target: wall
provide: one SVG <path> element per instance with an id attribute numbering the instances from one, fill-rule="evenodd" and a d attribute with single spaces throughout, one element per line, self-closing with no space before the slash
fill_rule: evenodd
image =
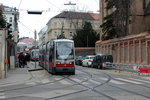
<path id="1" fill-rule="evenodd" d="M 114 62 L 117 63 L 135 64 L 146 64 L 150 65 L 150 50 L 149 52 L 150 48 L 150 32 L 146 32 L 136 35 L 132 35 L 121 38 L 109 40 L 103 41 L 98 41 L 96 42 L 96 46 L 95 50 L 96 54 L 101 53 L 112 54 L 114 59 Z"/>
<path id="2" fill-rule="evenodd" d="M 75 54 L 76 56 L 80 56 L 93 55 L 95 54 L 95 47 L 76 47 L 75 50 Z"/>
<path id="3" fill-rule="evenodd" d="M 0 52 L 0 78 L 4 78 L 5 76 L 5 67 L 4 60 L 6 56 L 5 53 L 6 55 L 6 43 L 5 39 L 6 35 L 6 30 L 0 29 L 0 49 L 1 47 Z"/>

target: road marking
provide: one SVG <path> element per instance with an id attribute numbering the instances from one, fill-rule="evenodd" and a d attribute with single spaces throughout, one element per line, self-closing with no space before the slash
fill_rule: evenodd
<path id="1" fill-rule="evenodd" d="M 116 84 L 125 84 L 125 83 L 114 80 L 111 79 L 110 82 Z M 106 80 L 105 81 L 109 79 L 101 77 L 100 79 L 102 80 Z"/>
<path id="2" fill-rule="evenodd" d="M 7 98 L 3 95 L 6 95 L 4 93 L 0 93 L 0 99 L 4 99 Z"/>
<path id="3" fill-rule="evenodd" d="M 28 82 L 24 84 L 28 85 L 36 85 L 36 83 L 34 82 Z"/>
<path id="4" fill-rule="evenodd" d="M 80 83 L 81 82 L 83 81 L 76 78 L 72 78 L 72 80 L 73 80 Z"/>
<path id="5" fill-rule="evenodd" d="M 57 77 L 53 78 L 56 80 L 60 80 L 62 78 Z"/>
<path id="6" fill-rule="evenodd" d="M 49 83 L 51 81 L 48 79 L 44 79 L 43 78 L 42 83 Z"/>
<path id="7" fill-rule="evenodd" d="M 105 80 L 109 80 L 107 78 L 101 77 L 98 79 Z"/>
<path id="8" fill-rule="evenodd" d="M 125 83 L 114 80 L 109 81 L 115 84 L 125 84 Z"/>
<path id="9" fill-rule="evenodd" d="M 62 84 L 67 85 L 71 85 L 71 83 L 65 80 L 60 80 L 62 81 L 58 81 Z"/>
<path id="10" fill-rule="evenodd" d="M 88 80 L 91 82 L 95 84 L 101 84 L 101 82 L 99 82 L 92 80 Z"/>
<path id="11" fill-rule="evenodd" d="M 129 79 L 138 81 L 148 83 L 150 83 L 149 81 L 142 80 L 138 79 L 130 78 Z"/>
<path id="12" fill-rule="evenodd" d="M 138 84 L 143 84 L 140 82 L 138 82 L 125 79 L 119 78 L 115 78 L 118 80 L 119 80 L 131 83 Z"/>

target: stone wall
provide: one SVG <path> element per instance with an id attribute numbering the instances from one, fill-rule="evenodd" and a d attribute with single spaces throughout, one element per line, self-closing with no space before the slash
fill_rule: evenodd
<path id="1" fill-rule="evenodd" d="M 75 54 L 76 56 L 80 56 L 93 55 L 95 54 L 95 47 L 76 47 L 75 50 Z"/>
<path id="2" fill-rule="evenodd" d="M 114 61 L 115 63 L 119 63 L 134 64 L 146 64 L 150 65 L 150 32 L 146 32 L 136 35 L 132 35 L 121 38 L 114 39 L 110 40 L 102 41 L 98 41 L 96 42 L 96 46 L 95 51 L 97 55 L 97 53 L 101 53 L 112 54 L 113 55 Z"/>

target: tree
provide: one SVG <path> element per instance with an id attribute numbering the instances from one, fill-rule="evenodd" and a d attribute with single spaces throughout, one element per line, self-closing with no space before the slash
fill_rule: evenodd
<path id="1" fill-rule="evenodd" d="M 95 45 L 95 43 L 98 39 L 99 41 L 99 34 L 95 31 L 94 31 L 90 22 L 85 22 L 84 27 L 83 25 L 83 29 L 78 29 L 77 32 L 73 37 L 74 43 L 75 41 L 75 46 L 78 47 L 94 47 Z"/>
<path id="2" fill-rule="evenodd" d="M 113 24 L 113 14 L 115 13 L 113 13 L 109 15 L 104 18 L 105 22 L 101 25 L 103 33 L 102 37 L 100 38 L 103 40 L 113 39 L 114 38 L 119 36 L 117 34 L 115 28 Z"/>
<path id="3" fill-rule="evenodd" d="M 122 37 L 128 35 L 128 31 L 129 17 L 129 13 L 130 9 L 129 11 L 130 7 L 129 9 L 131 2 L 131 0 L 105 0 L 105 1 L 107 4 L 106 9 L 109 10 L 110 10 L 110 9 L 114 11 L 109 15 L 108 15 L 104 18 L 104 22 L 101 26 L 102 30 L 104 34 L 102 35 L 102 39 L 105 40 L 111 39 L 117 37 Z"/>
<path id="4" fill-rule="evenodd" d="M 0 28 L 5 28 L 6 26 L 6 21 L 4 17 L 3 16 L 3 10 L 1 6 L 0 7 Z"/>

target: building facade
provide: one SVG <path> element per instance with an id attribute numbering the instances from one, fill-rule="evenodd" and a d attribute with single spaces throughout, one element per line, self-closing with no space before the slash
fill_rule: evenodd
<path id="1" fill-rule="evenodd" d="M 7 45 L 7 53 L 8 65 L 8 69 L 14 69 L 16 65 L 16 52 L 17 44 L 19 36 L 18 22 L 19 18 L 19 13 L 18 9 L 6 6 L 1 5 L 1 6 L 3 10 L 3 14 L 4 18 L 6 18 L 7 25 L 12 25 L 7 30 L 6 35 L 7 33 L 7 37 L 5 38 L 7 42 L 8 43 L 4 45 Z"/>
<path id="2" fill-rule="evenodd" d="M 150 51 L 149 53 L 150 45 L 150 5 L 150 0 L 131 0 L 130 5 L 130 10 L 128 27 L 129 35 L 125 37 L 112 39 L 103 41 L 101 40 L 97 41 L 96 44 L 95 50 L 96 54 L 101 53 L 112 54 L 114 59 L 114 62 L 117 63 L 137 64 L 143 64 L 150 65 Z M 105 9 L 106 5 L 106 4 L 105 0 L 100 0 L 100 10 L 101 14 L 100 21 L 101 24 L 104 23 L 104 17 L 113 12 L 114 9 L 112 9 L 108 11 Z M 103 33 L 101 28 L 100 31 L 101 31 L 100 38 Z"/>
<path id="3" fill-rule="evenodd" d="M 150 31 L 150 0 L 130 0 L 129 10 L 128 14 L 129 12 L 129 14 L 128 18 L 129 17 L 128 23 L 127 27 L 128 25 L 128 31 L 129 35 L 134 34 L 138 34 L 146 31 Z M 101 26 L 104 22 L 104 17 L 105 17 L 110 14 L 115 10 L 115 8 L 108 10 L 106 9 L 107 3 L 106 4 L 105 0 L 100 0 L 100 24 Z M 102 29 L 100 29 L 100 39 L 102 35 L 103 34 Z"/>
<path id="4" fill-rule="evenodd" d="M 77 29 L 81 29 L 84 24 L 85 21 L 91 22 L 93 29 L 99 33 L 99 14 L 91 13 L 75 12 L 67 11 L 65 11 L 55 16 L 51 19 L 48 21 L 47 26 L 48 26 L 47 35 L 48 39 L 47 37 L 46 41 L 53 39 L 57 39 L 60 35 L 64 35 L 64 37 L 68 39 L 72 39 L 72 36 L 75 34 Z"/>
<path id="5" fill-rule="evenodd" d="M 108 54 L 112 54 L 113 56 L 113 62 L 116 63 L 134 64 L 139 64 L 150 65 L 150 32 L 145 32 L 140 34 L 127 36 L 126 37 L 113 39 L 104 41 L 100 41 L 102 40 L 96 42 L 96 48 L 95 46 L 96 52 L 95 50 L 96 54 L 101 53 Z"/>
<path id="6" fill-rule="evenodd" d="M 10 24 L 11 24 L 10 30 L 11 28 L 12 33 L 11 33 L 13 36 L 12 40 L 15 42 L 18 42 L 19 35 L 18 22 L 17 22 L 19 19 L 19 13 L 18 9 L 10 7 L 4 6 L 2 4 L 3 10 L 3 15 L 6 19 L 6 22 Z"/>

